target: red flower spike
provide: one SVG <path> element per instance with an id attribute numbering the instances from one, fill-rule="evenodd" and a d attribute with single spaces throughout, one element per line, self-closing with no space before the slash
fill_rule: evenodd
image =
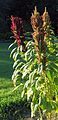
<path id="1" fill-rule="evenodd" d="M 20 46 L 21 42 L 20 35 L 22 31 L 23 34 L 23 23 L 21 18 L 17 17 L 11 16 L 11 22 L 12 22 L 11 26 L 11 30 L 14 35 L 15 40 L 16 39 L 18 46 Z"/>

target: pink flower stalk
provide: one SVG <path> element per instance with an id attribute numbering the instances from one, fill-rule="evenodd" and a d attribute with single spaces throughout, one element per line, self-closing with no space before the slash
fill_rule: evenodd
<path id="1" fill-rule="evenodd" d="M 23 26 L 22 19 L 18 17 L 11 16 L 11 23 L 12 21 L 11 26 L 11 30 L 14 35 L 15 40 L 16 39 L 18 46 L 20 46 L 21 42 L 20 35 L 22 31 L 23 34 Z"/>

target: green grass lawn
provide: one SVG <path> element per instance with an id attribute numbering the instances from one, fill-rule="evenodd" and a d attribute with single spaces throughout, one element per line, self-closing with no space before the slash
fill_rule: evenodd
<path id="1" fill-rule="evenodd" d="M 14 90 L 13 84 L 11 78 L 13 70 L 12 68 L 13 62 L 11 58 L 10 60 L 9 54 L 10 56 L 10 51 L 8 49 L 8 45 L 9 47 L 10 43 L 0 43 L 0 107 L 5 105 L 6 104 L 10 104 L 11 102 L 20 101 L 19 92 L 20 91 L 16 91 L 12 92 L 13 88 Z"/>
<path id="2" fill-rule="evenodd" d="M 9 55 L 10 57 L 10 50 L 9 52 L 8 48 L 10 44 L 11 43 L 0 43 L 0 120 L 22 120 L 25 118 L 21 117 L 25 115 L 28 113 L 28 116 L 30 112 L 27 108 L 27 111 L 25 105 L 27 104 L 25 103 L 24 105 L 24 100 L 23 102 L 20 98 L 20 91 L 21 93 L 20 89 L 18 90 L 13 91 L 14 89 L 13 83 L 11 77 L 12 77 L 13 69 L 12 70 L 13 63 L 12 59 L 10 59 Z"/>

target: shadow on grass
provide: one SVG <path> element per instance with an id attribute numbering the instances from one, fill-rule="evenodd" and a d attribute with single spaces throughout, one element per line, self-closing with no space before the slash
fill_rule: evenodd
<path id="1" fill-rule="evenodd" d="M 20 102 L 23 100 L 20 99 L 20 95 L 19 90 L 15 91 L 12 93 L 11 93 L 14 87 L 13 86 L 13 82 L 12 84 L 11 77 L 13 72 L 13 68 L 12 67 L 13 63 L 11 59 L 10 61 L 8 48 L 9 44 L 5 43 L 1 43 L 0 46 L 0 120 L 24 120 L 24 118 L 29 116 L 30 118 L 30 110 L 28 106 L 27 108 L 27 103 L 25 104 L 24 102 Z"/>
<path id="2" fill-rule="evenodd" d="M 4 79 L 9 78 L 11 78 L 13 72 L 12 65 L 12 61 L 11 63 L 8 61 L 4 62 L 6 61 L 2 62 L 4 61 L 0 61 L 0 78 L 6 78 Z"/>
<path id="3" fill-rule="evenodd" d="M 31 107 L 27 106 L 26 100 L 25 102 L 23 102 L 17 103 L 19 102 L 15 103 L 11 103 L 9 106 L 5 105 L 2 109 L 2 112 L 0 112 L 0 120 L 24 120 L 24 118 L 26 118 L 30 117 L 30 108 Z"/>
<path id="4" fill-rule="evenodd" d="M 10 79 L 12 75 L 13 70 L 12 67 L 13 64 L 12 59 L 10 59 L 9 55 L 10 57 L 10 50 L 9 52 L 8 48 L 10 44 L 11 43 L 0 43 L 0 78 L 2 79 L 3 78 L 7 79 L 8 77 Z"/>

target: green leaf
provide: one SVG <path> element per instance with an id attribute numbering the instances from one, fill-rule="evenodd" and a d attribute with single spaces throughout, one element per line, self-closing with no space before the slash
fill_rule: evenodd
<path id="1" fill-rule="evenodd" d="M 14 77 L 15 76 L 19 73 L 20 73 L 20 70 L 18 68 L 17 70 L 15 69 L 13 73 Z"/>
<path id="2" fill-rule="evenodd" d="M 41 64 L 39 65 L 38 66 L 38 73 L 41 74 L 43 69 L 43 65 Z"/>
<path id="3" fill-rule="evenodd" d="M 58 85 L 58 77 L 54 79 L 55 84 Z"/>
<path id="4" fill-rule="evenodd" d="M 11 58 L 14 53 L 15 51 L 16 53 L 17 47 L 13 49 L 10 54 L 10 56 Z"/>
<path id="5" fill-rule="evenodd" d="M 48 111 L 49 112 L 53 111 L 52 110 L 52 106 L 50 102 L 47 102 L 46 107 L 46 108 Z"/>
<path id="6" fill-rule="evenodd" d="M 52 67 L 57 71 L 58 71 L 58 66 L 54 63 L 52 63 Z"/>
<path id="7" fill-rule="evenodd" d="M 10 45 L 8 49 L 10 49 L 16 42 L 16 41 Z"/>
<path id="8" fill-rule="evenodd" d="M 16 51 L 13 55 L 14 62 L 15 61 L 16 61 L 18 54 Z"/>
<path id="9" fill-rule="evenodd" d="M 26 69 L 29 69 L 29 67 L 32 63 L 32 59 L 30 59 L 29 62 L 26 63 L 23 69 L 24 72 Z"/>
<path id="10" fill-rule="evenodd" d="M 39 104 L 35 104 L 34 107 L 34 113 L 38 110 Z"/>
<path id="11" fill-rule="evenodd" d="M 20 51 L 22 52 L 23 48 L 22 49 L 22 44 L 20 47 Z"/>
<path id="12" fill-rule="evenodd" d="M 31 103 L 31 118 L 35 116 L 34 110 L 34 106 L 32 101 Z"/>
<path id="13" fill-rule="evenodd" d="M 33 93 L 33 91 L 31 87 L 27 89 L 27 100 L 31 99 L 29 98 L 32 97 Z"/>
<path id="14" fill-rule="evenodd" d="M 21 98 L 23 98 L 25 94 L 25 90 L 23 90 L 21 94 Z"/>
<path id="15" fill-rule="evenodd" d="M 23 62 L 19 62 L 21 63 L 17 63 L 19 64 L 12 68 L 19 69 L 20 69 L 24 63 Z"/>
<path id="16" fill-rule="evenodd" d="M 32 84 L 34 79 L 35 79 L 34 76 L 36 74 L 37 70 L 36 68 L 34 71 L 29 74 L 29 79 L 31 82 Z"/>
<path id="17" fill-rule="evenodd" d="M 26 44 L 26 47 L 28 47 L 34 42 L 30 41 Z"/>
<path id="18" fill-rule="evenodd" d="M 14 62 L 13 67 L 14 69 L 18 64 L 19 62 L 20 64 L 20 60 L 18 59 Z"/>
<path id="19" fill-rule="evenodd" d="M 24 88 L 27 88 L 29 86 L 30 82 L 30 80 L 27 80 L 25 83 Z"/>
<path id="20" fill-rule="evenodd" d="M 41 80 L 41 77 L 37 77 L 35 85 L 36 90 L 39 90 L 40 84 L 39 84 Z"/>
<path id="21" fill-rule="evenodd" d="M 56 62 L 57 61 L 58 63 L 58 57 L 53 55 L 50 55 L 50 57 L 49 55 L 47 59 L 50 61 L 55 61 Z"/>
<path id="22" fill-rule="evenodd" d="M 39 106 L 41 103 L 41 96 L 39 96 Z"/>
<path id="23" fill-rule="evenodd" d="M 23 64 L 21 68 L 20 69 L 20 70 L 24 70 L 22 69 L 24 68 L 26 64 Z"/>
<path id="24" fill-rule="evenodd" d="M 50 71 L 46 71 L 46 74 L 49 80 L 52 80 L 51 72 Z"/>
<path id="25" fill-rule="evenodd" d="M 11 91 L 11 93 L 15 91 L 22 86 L 23 86 L 22 82 L 21 84 L 17 86 L 12 90 L 14 91 Z"/>
<path id="26" fill-rule="evenodd" d="M 43 110 L 46 110 L 47 106 L 47 100 L 45 96 L 42 96 L 41 99 L 41 105 L 40 105 Z"/>
<path id="27" fill-rule="evenodd" d="M 31 49 L 27 50 L 27 52 L 25 54 L 25 60 L 27 61 L 29 54 L 30 56 Z"/>
<path id="28" fill-rule="evenodd" d="M 23 71 L 22 79 L 30 72 L 26 70 L 25 71 L 24 73 Z"/>

